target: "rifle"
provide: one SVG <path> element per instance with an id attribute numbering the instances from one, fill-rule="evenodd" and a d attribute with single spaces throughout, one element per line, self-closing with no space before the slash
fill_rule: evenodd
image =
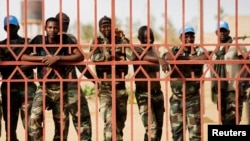
<path id="1" fill-rule="evenodd" d="M 250 36 L 248 36 L 244 35 L 244 36 L 233 37 L 234 40 L 238 39 L 237 40 L 239 39 L 244 40 L 247 38 L 250 38 Z"/>

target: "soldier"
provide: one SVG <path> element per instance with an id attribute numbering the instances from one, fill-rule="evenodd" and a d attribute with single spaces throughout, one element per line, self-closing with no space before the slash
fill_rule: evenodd
<path id="1" fill-rule="evenodd" d="M 161 89 L 160 81 L 155 81 L 155 80 L 150 82 L 150 93 L 148 90 L 148 82 L 147 80 L 143 81 L 136 81 L 135 79 L 135 86 L 136 88 L 135 95 L 139 109 L 140 114 L 141 116 L 142 122 L 146 131 L 144 137 L 144 141 L 151 139 L 151 141 L 161 141 L 163 122 L 163 117 L 165 109 L 164 106 L 164 100 L 163 93 Z M 160 71 L 160 65 L 161 65 L 164 72 L 167 70 L 167 64 L 165 60 L 159 57 L 158 56 L 155 47 L 153 47 L 154 39 L 154 35 L 152 30 L 146 26 L 141 26 L 138 31 L 138 39 L 143 46 L 138 47 L 134 47 L 139 56 L 140 55 L 144 54 L 142 58 L 137 57 L 133 60 L 142 60 L 151 62 L 157 64 L 155 65 L 142 65 L 136 64 L 132 66 L 134 66 L 134 70 L 136 71 L 141 68 L 143 68 L 147 73 L 150 78 L 157 78 L 157 73 L 161 72 Z M 141 69 L 136 75 L 135 78 L 137 78 L 142 79 L 142 78 L 146 79 L 147 77 Z M 150 108 L 148 104 L 149 94 L 150 94 L 151 107 Z M 148 37 L 147 30 L 149 30 L 149 40 L 146 38 Z M 148 136 L 148 132 L 150 129 L 151 136 Z M 148 120 L 151 119 L 150 123 L 152 124 L 148 125 Z M 150 47 L 146 46 L 146 44 L 150 44 Z M 150 119 L 149 116 L 149 108 L 150 110 Z M 143 53 L 146 52 L 145 54 Z"/>
<path id="2" fill-rule="evenodd" d="M 170 98 L 170 121 L 172 136 L 173 141 L 179 141 L 183 140 L 183 129 L 184 119 L 186 119 L 186 123 L 189 131 L 189 137 L 190 141 L 201 141 L 201 134 L 200 111 L 200 80 L 184 81 L 188 79 L 192 78 L 192 72 L 195 78 L 200 78 L 203 73 L 203 64 L 180 64 L 174 65 L 174 63 L 171 67 L 171 72 L 170 77 L 178 80 L 171 80 L 170 83 L 172 94 Z M 192 26 L 185 26 L 183 30 L 182 27 L 179 31 L 179 39 L 183 42 L 184 46 L 174 46 L 171 50 L 172 54 L 177 55 L 177 60 L 208 60 L 207 56 L 204 54 L 204 50 L 200 47 L 193 45 L 195 41 L 195 32 Z M 174 60 L 171 54 L 167 52 L 162 55 L 165 60 Z M 183 118 L 183 109 L 186 113 L 186 116 Z M 183 102 L 183 97 L 185 94 L 185 102 Z M 185 91 L 183 91 L 183 86 L 185 86 Z M 179 70 L 181 73 L 180 75 Z M 181 77 L 184 76 L 184 78 Z"/>
<path id="3" fill-rule="evenodd" d="M 78 101 L 78 87 L 80 86 L 76 80 L 75 82 L 69 81 L 71 82 L 67 82 L 68 89 L 67 87 L 68 93 L 68 110 L 72 117 L 72 121 L 77 133 L 78 133 L 78 116 L 80 116 L 80 137 L 81 141 L 91 141 L 92 132 L 91 123 L 91 119 L 88 104 L 86 98 L 83 93 L 82 89 L 80 89 L 80 100 Z M 60 20 L 60 14 L 59 12 L 56 16 L 56 19 L 58 19 L 58 21 L 62 21 L 62 25 L 63 25 L 62 29 L 62 33 L 68 35 L 72 40 L 75 44 L 77 44 L 77 40 L 75 36 L 71 34 L 67 33 L 68 27 L 70 22 L 70 18 L 65 13 L 61 13 L 62 15 L 62 20 Z M 71 66 L 71 68 L 72 78 L 77 79 L 76 69 L 75 66 Z M 83 71 L 84 67 L 85 66 L 79 66 L 78 64 L 77 68 L 81 71 Z M 78 113 L 78 102 L 81 102 L 80 103 L 80 113 Z M 89 72 L 87 70 L 88 78 L 93 78 Z M 60 129 L 56 129 L 54 130 L 58 130 Z"/>
<path id="4" fill-rule="evenodd" d="M 2 99 L 2 105 L 4 121 L 5 121 L 6 140 L 14 141 L 18 141 L 16 132 L 17 128 L 19 113 L 20 112 L 24 128 L 28 120 L 30 114 L 30 110 L 37 87 L 33 82 L 24 82 L 23 74 L 18 71 L 17 67 L 19 67 L 24 74 L 27 79 L 33 79 L 33 69 L 32 67 L 12 65 L 1 65 L 0 68 L 2 75 L 3 80 L 9 79 L 17 81 L 3 82 L 1 87 Z M 2 41 L 0 41 L 1 48 L 0 49 L 0 61 L 19 61 L 21 54 L 24 49 L 25 43 L 28 43 L 28 38 L 19 37 L 18 32 L 20 27 L 17 19 L 14 15 L 9 15 L 4 18 L 4 30 L 8 33 L 8 37 Z M 10 46 L 10 48 L 6 48 L 8 43 L 16 46 Z M 25 54 L 30 54 L 31 52 L 25 52 Z M 25 87 L 25 83 L 27 83 L 28 88 Z M 24 102 L 27 97 L 27 104 Z M 10 105 L 8 107 L 8 98 Z M 8 88 L 8 84 L 10 84 L 9 90 Z M 25 91 L 27 90 L 27 96 Z M 30 139 L 29 135 L 27 139 Z M 26 112 L 28 117 L 26 117 Z"/>
<path id="5" fill-rule="evenodd" d="M 127 104 L 128 96 L 125 85 L 125 81 L 116 81 L 116 85 L 114 85 L 116 90 L 114 95 L 112 95 L 112 84 L 111 80 L 101 80 L 98 84 L 99 91 L 98 96 L 99 96 L 100 106 L 99 111 L 103 118 L 104 122 L 104 141 L 112 141 L 112 97 L 116 99 L 116 135 L 117 141 L 123 141 L 123 130 L 125 126 L 125 123 L 127 115 Z M 91 47 L 90 51 L 94 52 L 93 53 L 91 60 L 95 62 L 107 62 L 116 61 L 125 61 L 127 56 L 128 58 L 132 55 L 128 48 L 123 50 L 124 46 L 119 44 L 128 44 L 129 42 L 127 38 L 121 34 L 121 32 L 117 30 L 117 33 L 115 37 L 115 41 L 114 41 L 116 45 L 115 50 L 111 47 L 112 40 L 111 31 L 112 30 L 111 23 L 111 18 L 104 16 L 99 21 L 99 30 L 103 36 L 93 40 L 94 45 L 96 40 L 98 44 L 102 44 L 106 46 L 98 46 L 97 48 Z M 107 65 L 103 64 L 104 65 L 96 65 L 95 68 L 97 75 L 98 79 L 105 79 L 103 78 L 111 79 L 112 75 L 112 70 L 111 65 Z M 128 72 L 128 65 L 116 65 L 116 70 L 115 74 L 117 79 L 123 79 Z M 116 51 L 115 52 L 115 57 L 112 56 L 112 51 Z"/>
<path id="6" fill-rule="evenodd" d="M 218 82 L 216 81 L 212 81 L 212 94 L 216 96 L 213 97 L 217 97 L 218 93 L 220 93 L 221 97 L 220 105 L 217 106 L 218 107 L 220 106 L 221 110 L 220 111 L 221 121 L 223 125 L 228 125 L 226 124 L 234 125 L 239 123 L 241 118 L 242 113 L 243 101 L 243 95 L 241 92 L 238 98 L 238 113 L 236 113 L 236 88 L 237 90 L 236 81 L 234 80 L 229 80 L 227 81 L 221 81 L 221 89 L 218 89 Z M 220 24 L 218 29 L 217 27 L 215 32 L 218 37 L 219 35 L 219 43 L 220 43 L 218 47 L 216 47 L 215 54 L 213 57 L 213 60 L 238 60 L 242 59 L 242 54 L 248 53 L 245 47 L 239 47 L 239 49 L 235 46 L 230 45 L 233 41 L 232 37 L 230 35 L 230 31 L 228 23 L 225 21 L 220 21 Z M 221 79 L 222 78 L 226 78 L 227 73 L 229 74 L 229 78 L 235 78 L 238 74 L 241 68 L 242 64 L 214 64 L 214 69 Z M 239 119 L 237 122 L 236 119 L 236 114 L 238 114 Z M 216 78 L 217 77 L 213 74 L 212 73 L 212 77 Z"/>
<path id="7" fill-rule="evenodd" d="M 22 56 L 22 60 L 27 61 L 36 62 L 40 62 L 44 64 L 43 66 L 38 66 L 37 71 L 38 79 L 45 79 L 45 82 L 41 83 L 41 87 L 45 87 L 45 92 L 43 92 L 41 88 L 36 92 L 33 103 L 31 111 L 30 123 L 29 128 L 30 134 L 35 141 L 43 139 L 43 131 L 42 127 L 43 117 L 43 94 L 46 94 L 46 108 L 51 109 L 53 113 L 53 117 L 55 124 L 55 129 L 63 129 L 63 136 L 60 136 L 60 130 L 56 130 L 53 141 L 62 140 L 67 141 L 68 127 L 68 120 L 67 101 L 68 97 L 67 90 L 68 87 L 67 82 L 60 80 L 60 78 L 65 79 L 69 79 L 68 76 L 71 70 L 71 66 L 69 65 L 57 64 L 63 62 L 74 62 L 81 61 L 85 58 L 83 56 L 77 47 L 71 45 L 75 44 L 66 34 L 58 35 L 59 31 L 59 22 L 55 17 L 51 17 L 46 20 L 45 26 L 46 36 L 38 35 L 31 40 L 29 44 L 35 44 L 36 46 L 33 46 L 27 49 L 32 51 L 34 47 L 37 55 L 33 56 L 26 54 Z M 61 36 L 62 36 L 62 46 L 59 45 Z M 42 46 L 43 42 L 43 39 L 45 39 L 45 46 Z M 62 116 L 63 123 L 60 122 Z M 61 104 L 63 110 L 61 112 Z M 59 102 L 62 100 L 62 104 Z"/>

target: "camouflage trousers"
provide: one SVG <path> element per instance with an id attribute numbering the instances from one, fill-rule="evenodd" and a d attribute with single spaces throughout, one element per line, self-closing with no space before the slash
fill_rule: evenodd
<path id="1" fill-rule="evenodd" d="M 201 132 L 200 113 L 200 96 L 198 92 L 197 94 L 193 94 L 193 96 L 188 96 L 190 97 L 186 98 L 185 104 L 187 105 L 183 105 L 183 102 L 182 97 L 178 97 L 174 94 L 171 96 L 170 101 L 170 121 L 172 136 L 173 141 L 183 141 L 183 128 L 184 124 L 183 119 L 183 110 L 187 111 L 186 112 L 185 118 L 186 120 L 185 124 L 188 129 L 189 133 L 189 137 L 190 141 L 201 141 Z"/>
<path id="2" fill-rule="evenodd" d="M 18 141 L 16 132 L 18 123 L 19 113 L 20 113 L 23 126 L 25 128 L 30 116 L 30 112 L 33 101 L 33 97 L 34 97 L 37 86 L 33 83 L 28 83 L 27 96 L 25 93 L 25 85 L 20 85 L 20 83 L 16 84 L 15 83 L 11 83 L 10 89 L 10 93 L 8 94 L 7 88 L 6 90 L 2 88 L 2 105 L 3 117 L 5 122 L 6 140 L 14 141 Z M 29 141 L 31 140 L 31 138 L 27 133 L 26 137 L 27 136 Z M 9 98 L 10 102 L 10 106 L 8 108 L 8 100 Z M 8 113 L 9 115 L 10 113 L 9 118 L 8 117 Z M 8 125 L 8 121 L 9 123 L 11 125 Z M 24 102 L 27 100 L 27 103 Z M 25 116 L 27 113 L 27 117 Z M 8 127 L 10 128 L 8 131 Z M 10 138 L 7 137 L 9 136 Z"/>
<path id="3" fill-rule="evenodd" d="M 112 97 L 111 86 L 107 84 L 103 84 L 99 85 L 99 98 L 100 106 L 99 111 L 101 116 L 104 121 L 104 141 L 112 141 L 112 122 L 115 122 L 113 121 L 112 120 Z M 116 86 L 116 140 L 119 141 L 123 141 L 123 130 L 125 126 L 125 123 L 127 115 L 127 105 L 128 95 L 125 88 L 125 84 L 122 88 Z"/>
<path id="4" fill-rule="evenodd" d="M 63 139 L 62 140 L 65 141 L 67 140 L 68 129 L 69 123 L 67 108 L 67 93 L 63 91 L 63 101 L 62 105 L 63 105 L 62 109 L 62 113 L 60 112 L 61 110 L 60 97 L 60 88 L 56 89 L 46 89 L 46 94 L 45 98 L 46 108 L 50 110 L 52 110 L 53 117 L 55 128 L 56 129 L 55 132 L 53 141 L 61 141 L 62 137 Z M 43 95 L 42 88 L 39 88 L 36 92 L 31 110 L 31 115 L 29 125 L 29 133 L 33 140 L 36 141 L 42 141 L 43 139 L 43 112 L 44 114 L 43 107 Z M 62 119 L 60 118 L 61 116 L 62 114 Z M 61 129 L 62 131 L 62 136 L 61 133 Z"/>
<path id="5" fill-rule="evenodd" d="M 74 126 L 77 133 L 79 132 L 80 134 L 80 140 L 83 141 L 91 141 L 92 134 L 92 130 L 90 113 L 87 100 L 82 91 L 80 89 L 80 100 L 78 100 L 78 94 L 77 89 L 72 89 L 74 90 L 68 90 L 68 110 L 72 117 L 72 121 Z M 78 113 L 78 110 L 78 103 L 80 103 L 80 109 Z M 78 125 L 78 118 L 80 115 L 80 121 Z M 78 131 L 79 130 L 81 131 Z"/>
<path id="6" fill-rule="evenodd" d="M 148 141 L 148 137 L 149 139 L 150 137 L 151 141 L 160 141 L 162 136 L 163 118 L 165 110 L 164 105 L 164 99 L 163 94 L 161 90 L 151 90 L 151 107 L 148 106 L 148 99 L 149 101 L 148 91 L 144 90 L 140 88 L 136 88 L 135 96 L 137 101 L 138 106 L 140 115 L 141 115 L 142 122 L 146 131 L 144 135 L 144 141 Z M 148 125 L 148 123 L 151 123 L 151 125 Z M 149 122 L 148 120 L 150 119 L 151 121 Z M 149 110 L 150 112 L 150 117 L 149 114 Z M 150 135 L 149 133 L 150 131 Z"/>
<path id="7" fill-rule="evenodd" d="M 239 96 L 238 103 L 238 112 L 237 114 L 236 111 L 236 102 L 235 95 L 236 97 L 235 91 L 227 91 L 229 92 L 225 92 L 221 93 L 221 121 L 223 125 L 235 125 L 240 122 L 242 114 L 243 104 L 243 97 Z M 236 122 L 236 114 L 238 115 L 239 122 Z M 217 102 L 217 106 L 218 108 L 218 104 Z"/>

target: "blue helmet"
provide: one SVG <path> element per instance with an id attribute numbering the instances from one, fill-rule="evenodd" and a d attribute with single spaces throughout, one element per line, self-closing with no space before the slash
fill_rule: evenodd
<path id="1" fill-rule="evenodd" d="M 186 33 L 190 32 L 195 34 L 194 28 L 190 26 L 186 25 L 185 24 L 184 31 Z M 182 27 L 181 29 L 180 27 L 178 35 L 181 36 L 183 31 Z"/>
<path id="2" fill-rule="evenodd" d="M 229 26 L 227 22 L 225 21 L 220 21 L 220 28 L 225 28 L 223 29 L 229 30 Z M 216 28 L 217 26 L 216 30 L 218 30 L 219 29 L 217 24 Z"/>
<path id="3" fill-rule="evenodd" d="M 4 27 L 8 25 L 6 24 L 11 24 L 17 26 L 19 26 L 19 23 L 16 17 L 12 15 L 8 15 L 10 16 L 6 16 L 4 19 Z M 9 19 L 9 20 L 8 21 L 8 19 Z"/>

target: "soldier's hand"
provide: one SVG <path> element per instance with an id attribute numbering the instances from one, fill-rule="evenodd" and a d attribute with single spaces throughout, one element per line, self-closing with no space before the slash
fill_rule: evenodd
<path id="1" fill-rule="evenodd" d="M 161 57 L 165 60 L 173 60 L 174 59 L 172 55 L 171 54 L 167 52 L 168 53 L 166 53 Z"/>
<path id="2" fill-rule="evenodd" d="M 54 64 L 60 60 L 60 58 L 61 57 L 57 56 L 48 55 L 44 57 L 42 61 L 42 63 L 44 63 L 48 66 L 50 66 Z"/>
<path id="3" fill-rule="evenodd" d="M 125 37 L 125 35 L 123 31 L 117 28 L 115 30 L 115 36 L 121 38 Z"/>
<path id="4" fill-rule="evenodd" d="M 162 67 L 162 71 L 165 73 L 167 71 L 169 71 L 169 67 L 167 62 L 165 62 L 167 61 L 161 58 L 159 59 L 159 63 Z"/>

